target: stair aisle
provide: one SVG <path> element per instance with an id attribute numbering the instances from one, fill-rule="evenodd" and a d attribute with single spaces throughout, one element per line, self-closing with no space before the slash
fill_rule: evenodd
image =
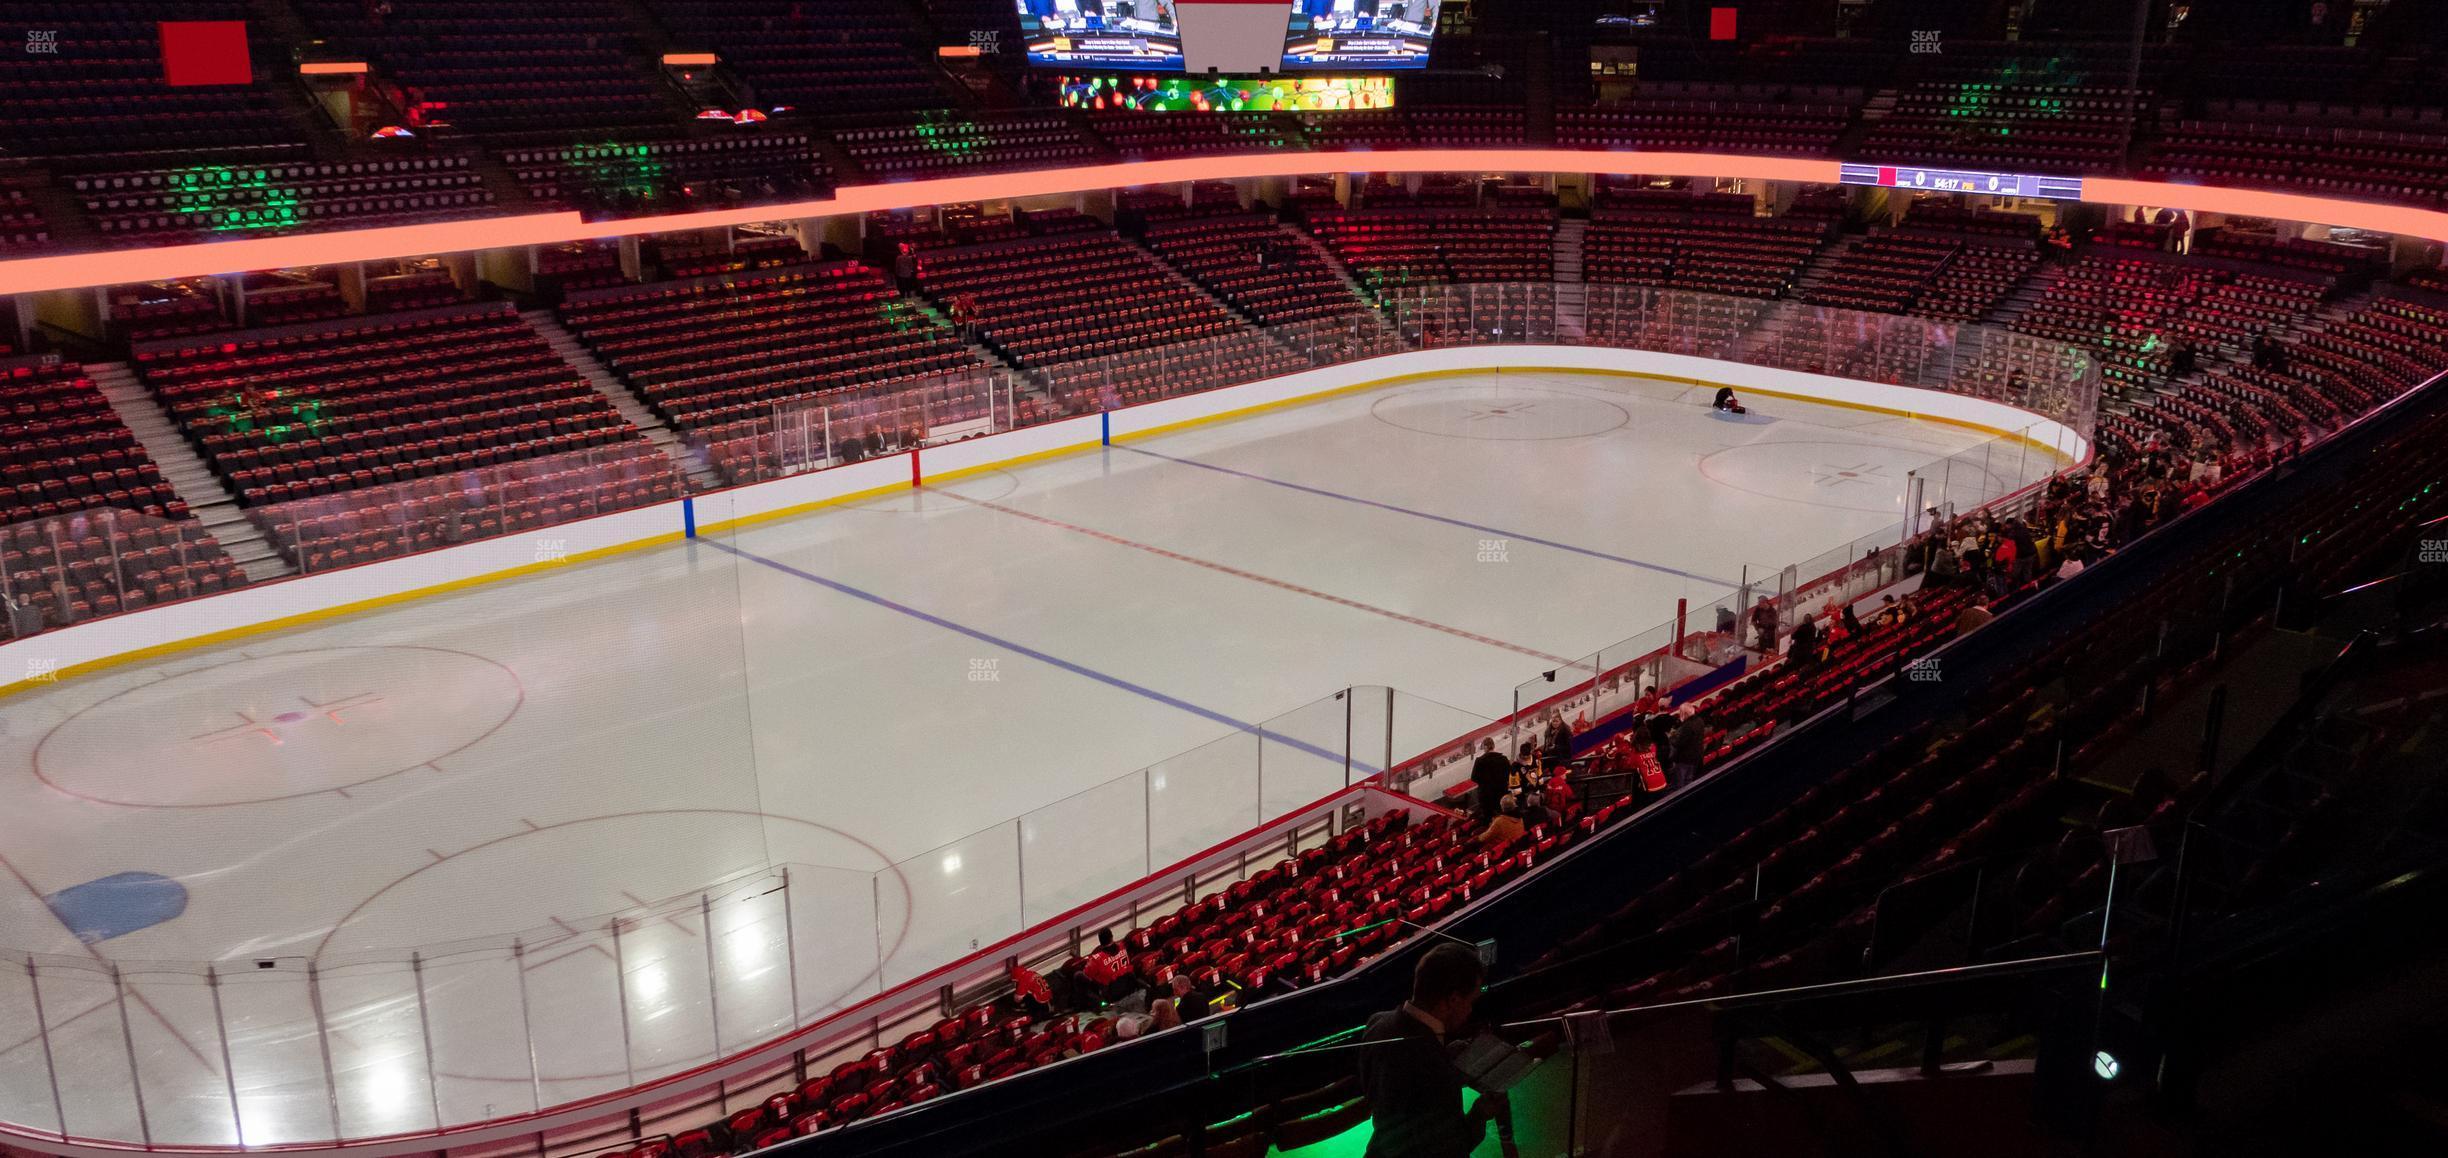
<path id="1" fill-rule="evenodd" d="M 1584 279 L 1584 244 L 1588 221 L 1578 217 L 1565 217 L 1559 220 L 1554 238 L 1553 270 L 1556 287 L 1556 341 L 1566 344 L 1579 344 L 1587 339 L 1587 289 Z"/>
<path id="2" fill-rule="evenodd" d="M 550 310 L 528 310 L 520 315 L 538 332 L 544 336 L 549 346 L 596 390 L 611 401 L 621 416 L 641 431 L 652 444 L 682 467 L 692 493 L 718 489 L 724 485 L 719 475 L 697 455 L 610 370 L 599 361 L 585 343 L 564 328 Z"/>
<path id="3" fill-rule="evenodd" d="M 142 385 L 126 362 L 85 363 L 86 371 L 192 513 L 241 567 L 250 583 L 298 574 L 295 568 L 282 558 L 254 521 L 248 518 L 221 478 L 209 468 L 149 390 Z"/>

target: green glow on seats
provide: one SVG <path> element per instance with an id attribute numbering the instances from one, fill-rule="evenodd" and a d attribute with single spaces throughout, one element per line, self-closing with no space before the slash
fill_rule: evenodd
<path id="1" fill-rule="evenodd" d="M 213 166 L 197 166 L 168 171 L 164 177 L 172 195 L 171 212 L 194 219 L 215 233 L 283 228 L 300 223 L 299 198 L 294 189 L 275 185 L 266 170 Z M 243 195 L 247 204 L 232 204 L 229 195 Z"/>
<path id="2" fill-rule="evenodd" d="M 923 121 L 913 128 L 921 145 L 933 152 L 954 155 L 966 155 L 979 151 L 989 145 L 983 127 L 974 121 L 933 120 Z"/>
<path id="3" fill-rule="evenodd" d="M 657 198 L 668 168 L 653 157 L 651 145 L 620 142 L 572 146 L 564 155 L 564 163 L 575 172 L 578 180 L 591 195 L 606 198 L 633 197 L 650 201 Z"/>
<path id="4" fill-rule="evenodd" d="M 326 420 L 324 400 L 311 398 L 291 400 L 280 390 L 242 392 L 229 396 L 207 410 L 207 418 L 221 421 L 223 430 L 234 433 L 261 433 L 269 442 L 280 443 L 295 437 L 308 438 L 321 437 Z"/>

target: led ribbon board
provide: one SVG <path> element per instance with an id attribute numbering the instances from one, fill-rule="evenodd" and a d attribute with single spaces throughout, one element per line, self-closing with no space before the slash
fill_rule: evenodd
<path id="1" fill-rule="evenodd" d="M 2045 198 L 2063 200 L 2082 200 L 2083 178 L 2070 176 L 2015 174 L 1846 163 L 1840 166 L 1841 183 L 1936 192 L 1945 192 Z"/>
<path id="2" fill-rule="evenodd" d="M 1190 77 L 1177 74 L 1165 76 L 1060 76 L 1058 98 L 1063 107 L 1095 110 L 1126 109 L 1141 111 L 1351 111 L 1394 107 L 1393 79 L 1384 75 L 1340 77 L 1318 75 L 1255 77 Z"/>

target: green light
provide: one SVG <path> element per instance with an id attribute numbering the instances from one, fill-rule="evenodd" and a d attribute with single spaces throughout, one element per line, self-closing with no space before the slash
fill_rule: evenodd
<path id="1" fill-rule="evenodd" d="M 651 200 L 657 196 L 667 169 L 662 163 L 653 159 L 651 145 L 608 142 L 603 144 L 575 146 L 568 154 L 568 165 L 587 194 L 599 199 L 616 200 L 628 197 Z"/>

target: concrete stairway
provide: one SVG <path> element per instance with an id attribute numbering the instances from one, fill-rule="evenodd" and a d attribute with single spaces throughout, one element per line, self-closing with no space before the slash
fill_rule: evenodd
<path id="1" fill-rule="evenodd" d="M 2011 289 L 1982 319 L 1984 323 L 1999 326 L 2009 325 L 2046 299 L 2065 275 L 2068 266 L 2045 260 L 2034 272 Z"/>
<path id="2" fill-rule="evenodd" d="M 583 342 L 564 328 L 549 310 L 527 310 L 520 316 L 544 337 L 553 350 L 598 392 L 611 401 L 620 415 L 643 433 L 648 441 L 681 466 L 692 491 L 711 490 L 723 485 L 721 478 L 700 456 L 694 454 L 672 429 L 648 408 Z"/>
<path id="3" fill-rule="evenodd" d="M 1844 233 L 1837 236 L 1810 259 L 1796 276 L 1791 296 L 1798 299 L 1827 281 L 1831 270 L 1843 261 L 1850 251 L 1850 242 L 1862 239 L 1860 234 Z"/>
<path id="4" fill-rule="evenodd" d="M 251 583 L 296 574 L 296 569 L 280 556 L 258 526 L 247 517 L 220 477 L 211 471 L 162 407 L 125 362 L 85 363 L 87 372 L 193 514 L 239 565 Z"/>
<path id="5" fill-rule="evenodd" d="M 1554 238 L 1553 275 L 1556 297 L 1556 341 L 1567 344 L 1579 344 L 1587 339 L 1587 288 L 1584 282 L 1584 245 L 1588 222 L 1583 218 L 1567 217 L 1560 220 Z"/>
<path id="6" fill-rule="evenodd" d="M 1331 270 L 1358 296 L 1373 303 L 1375 299 L 1367 292 L 1354 273 L 1327 244 L 1300 227 L 1290 223 L 1280 223 L 1280 228 L 1312 247 L 1320 257 L 1327 268 Z"/>

